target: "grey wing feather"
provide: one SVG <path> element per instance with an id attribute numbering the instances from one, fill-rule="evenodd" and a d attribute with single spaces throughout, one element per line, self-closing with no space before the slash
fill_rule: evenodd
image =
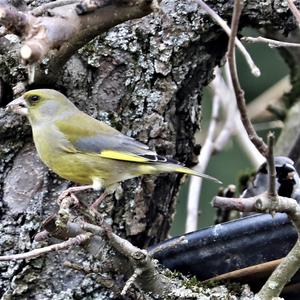
<path id="1" fill-rule="evenodd" d="M 170 159 L 163 156 L 159 155 L 155 152 L 150 150 L 148 146 L 130 137 L 124 135 L 120 133 L 119 135 L 113 135 L 115 136 L 107 135 L 98 135 L 91 137 L 87 137 L 81 138 L 74 143 L 75 148 L 80 151 L 89 152 L 100 153 L 104 150 L 113 150 L 122 152 L 126 152 L 141 156 L 152 162 L 166 162 L 170 163 L 181 164 L 174 159 Z"/>
<path id="2" fill-rule="evenodd" d="M 122 134 L 112 136 L 110 135 L 101 134 L 90 137 L 85 137 L 81 138 L 74 143 L 74 145 L 78 150 L 87 152 L 91 152 L 100 153 L 104 150 L 112 150 L 125 152 L 129 152 L 138 155 L 149 154 L 153 154 L 156 152 L 151 151 L 148 146 L 129 137 Z"/>

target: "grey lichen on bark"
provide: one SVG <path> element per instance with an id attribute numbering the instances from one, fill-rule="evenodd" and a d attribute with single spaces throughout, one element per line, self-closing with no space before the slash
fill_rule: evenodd
<path id="1" fill-rule="evenodd" d="M 192 15 L 198 10 L 194 4 L 184 4 L 177 6 L 169 2 L 165 9 L 165 17 L 163 21 L 155 15 L 136 22 L 130 22 L 125 26 L 120 26 L 95 40 L 80 50 L 81 60 L 76 55 L 67 65 L 63 81 L 72 85 L 67 92 L 68 96 L 77 103 L 85 103 L 81 99 L 88 99 L 87 103 L 82 108 L 91 114 L 115 126 L 123 132 L 147 144 L 161 154 L 174 157 L 183 162 L 190 163 L 193 159 L 193 136 L 198 126 L 201 89 L 211 77 L 213 67 L 224 54 L 224 48 L 220 48 L 211 55 L 206 48 L 224 34 L 216 35 L 206 32 L 202 39 L 198 33 L 203 31 L 200 14 L 190 21 L 186 20 L 187 8 Z M 171 222 L 174 198 L 178 191 L 179 178 L 175 175 L 163 175 L 158 178 L 148 176 L 143 179 L 136 179 L 125 185 L 123 190 L 125 196 L 119 200 L 115 200 L 113 214 L 114 223 L 125 228 L 127 236 L 131 236 L 139 246 L 144 246 L 165 238 Z M 73 78 L 74 64 L 78 60 L 76 72 L 79 79 Z"/>
<path id="2" fill-rule="evenodd" d="M 223 55 L 225 47 L 215 48 L 219 51 L 208 51 L 212 44 L 225 36 L 219 31 L 209 32 L 203 25 L 202 18 L 194 4 L 184 2 L 177 5 L 169 1 L 164 9 L 165 15 L 152 15 L 139 21 L 131 21 L 116 27 L 87 45 L 67 63 L 63 75 L 56 83 L 56 87 L 61 89 L 80 108 L 95 117 L 111 124 L 126 134 L 138 139 L 164 155 L 175 157 L 180 161 L 188 163 L 192 161 L 193 153 L 193 135 L 199 125 L 201 93 L 202 88 L 212 76 L 212 71 Z M 126 182 L 111 201 L 106 201 L 102 209 L 106 215 L 106 220 L 113 223 L 116 232 L 131 239 L 138 246 L 145 247 L 167 237 L 175 207 L 175 198 L 178 192 L 180 177 L 175 175 L 163 175 L 159 177 L 147 176 Z M 2 264 L 4 273 L 9 275 L 2 277 L 2 291 L 16 299 L 21 299 L 34 294 L 46 297 L 82 297 L 91 293 L 99 296 L 96 283 L 89 279 L 82 280 L 83 276 L 74 272 L 62 270 L 61 262 L 67 257 L 80 263 L 88 264 L 88 259 L 77 249 L 66 254 L 53 254 L 28 262 L 14 263 L 12 267 Z M 1 232 L 12 230 L 11 234 L 23 237 L 20 241 L 26 240 L 26 243 L 11 242 L 10 247 L 2 250 L 18 252 L 29 250 L 34 233 L 38 230 L 39 223 L 56 209 L 55 202 L 58 192 L 67 187 L 59 178 L 45 170 L 42 188 L 32 196 L 38 201 L 23 201 L 24 211 L 27 212 L 20 225 L 14 228 L 9 205 L 5 205 L 5 214 L 1 217 L 5 224 Z M 24 139 L 30 139 L 29 124 L 19 119 L 16 127 L 27 131 L 18 138 L 20 146 L 14 154 L 22 149 Z M 60 282 L 53 285 L 49 280 L 49 273 Z M 6 176 L 2 183 L 9 188 L 10 176 Z M 84 199 L 95 198 L 95 192 L 88 196 L 84 195 Z M 12 161 L 10 167 L 4 165 L 4 169 L 11 167 L 16 162 Z M 2 114 L 5 119 L 13 116 Z M 7 140 L 7 135 L 1 138 Z M 14 174 L 12 170 L 6 173 Z"/>
<path id="3" fill-rule="evenodd" d="M 194 134 L 199 125 L 201 114 L 201 103 L 202 89 L 211 80 L 214 66 L 220 63 L 225 53 L 227 37 L 192 1 L 168 1 L 163 2 L 161 14 L 151 15 L 140 20 L 130 21 L 116 27 L 92 41 L 71 58 L 64 68 L 62 77 L 57 78 L 55 87 L 63 91 L 78 107 L 91 115 L 108 123 L 125 133 L 147 144 L 161 154 L 174 157 L 189 165 L 194 161 Z M 9 203 L 15 203 L 14 199 L 1 203 L 1 223 L 0 228 L 1 250 L 18 253 L 26 251 L 33 247 L 41 246 L 33 243 L 33 238 L 43 219 L 58 209 L 55 202 L 58 195 L 68 184 L 41 166 L 35 159 L 35 151 L 30 149 L 31 141 L 29 124 L 23 119 L 7 114 L 0 107 L 0 174 L 1 198 L 7 199 L 11 183 L 18 178 L 19 163 L 27 154 L 32 163 L 24 164 L 25 174 L 36 164 L 34 175 L 40 183 L 27 191 L 22 205 L 23 211 L 13 210 Z M 113 199 L 106 200 L 101 209 L 107 221 L 113 224 L 114 231 L 128 238 L 137 246 L 144 247 L 166 238 L 172 221 L 181 177 L 173 174 L 156 177 L 148 176 L 131 180 L 121 185 Z M 110 292 L 103 292 L 92 277 L 86 277 L 70 270 L 66 271 L 62 267 L 62 263 L 66 258 L 84 265 L 95 264 L 95 260 L 76 248 L 58 254 L 54 253 L 34 260 L 0 264 L 1 276 L 0 291 L 6 298 L 23 299 L 34 297 L 54 299 L 88 299 L 88 297 L 106 300 Z M 282 23 L 291 20 L 287 10 L 283 11 L 279 2 L 265 1 L 259 5 L 250 3 L 245 9 L 244 24 L 282 28 Z M 0 65 L 4 80 L 12 86 L 26 78 L 25 68 L 19 64 L 15 52 L 2 50 Z M 231 4 L 226 1 L 210 2 L 227 19 L 231 14 Z M 95 198 L 95 193 L 81 195 L 87 201 Z M 24 181 L 20 186 L 29 179 L 24 174 Z M 16 42 L 7 40 L 13 46 Z"/>

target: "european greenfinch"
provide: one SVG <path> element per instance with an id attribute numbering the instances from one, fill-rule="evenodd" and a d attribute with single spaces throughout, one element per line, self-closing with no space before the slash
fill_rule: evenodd
<path id="1" fill-rule="evenodd" d="M 81 111 L 66 97 L 58 91 L 49 89 L 35 89 L 27 92 L 7 105 L 7 110 L 27 116 L 31 125 L 35 145 L 40 158 L 50 169 L 63 178 L 79 184 L 87 185 L 82 187 L 75 187 L 72 191 L 90 188 L 97 190 L 105 189 L 110 190 L 119 182 L 145 174 L 157 174 L 165 172 L 175 172 L 193 175 L 213 180 L 219 183 L 217 179 L 185 167 L 173 159 L 168 159 L 150 150 L 148 146 L 132 138 L 122 134 L 117 130 L 102 122 L 93 118 Z"/>

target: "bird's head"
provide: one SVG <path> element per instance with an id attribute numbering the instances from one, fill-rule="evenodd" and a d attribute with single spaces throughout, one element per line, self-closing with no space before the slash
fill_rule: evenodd
<path id="1" fill-rule="evenodd" d="M 64 112 L 69 112 L 76 108 L 73 103 L 68 100 L 63 94 L 55 90 L 49 89 L 37 89 L 35 90 L 31 90 L 25 93 L 20 97 L 14 100 L 7 105 L 6 110 L 14 112 L 23 115 L 27 116 L 31 122 L 52 119 L 58 115 Z"/>

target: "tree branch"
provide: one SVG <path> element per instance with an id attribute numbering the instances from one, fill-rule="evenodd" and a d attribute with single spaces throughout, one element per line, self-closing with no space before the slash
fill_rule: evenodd
<path id="1" fill-rule="evenodd" d="M 273 150 L 274 144 L 274 140 L 275 138 L 274 133 L 269 133 L 268 136 L 268 145 L 267 160 L 268 174 L 269 178 L 268 187 L 268 194 L 269 198 L 270 198 L 276 202 L 278 195 L 276 189 L 276 171 L 274 161 Z"/>
<path id="2" fill-rule="evenodd" d="M 292 250 L 289 253 L 281 262 L 258 293 L 258 298 L 264 300 L 273 299 L 273 297 L 278 297 L 286 284 L 298 270 L 300 266 L 300 242 L 299 238 L 300 228 L 300 207 L 296 200 L 289 198 L 279 196 L 276 190 L 276 172 L 273 154 L 274 134 L 269 132 L 268 139 L 267 164 L 269 180 L 268 191 L 256 196 L 248 198 L 235 198 L 215 197 L 213 201 L 213 206 L 219 208 L 234 209 L 243 212 L 253 212 L 266 213 L 285 212 L 293 222 L 298 232 L 298 239 Z"/>
<path id="3" fill-rule="evenodd" d="M 222 28 L 227 34 L 230 38 L 231 33 L 231 29 L 230 28 L 227 24 L 225 20 L 224 20 L 212 9 L 203 1 L 201 0 L 195 0 L 199 5 L 199 6 L 207 12 L 215 21 L 218 25 L 222 27 Z M 250 68 L 251 72 L 254 76 L 259 77 L 261 73 L 259 68 L 256 66 L 252 58 L 247 50 L 236 36 L 235 38 L 235 43 L 241 52 Z"/>
<path id="4" fill-rule="evenodd" d="M 233 87 L 235 94 L 239 111 L 240 111 L 241 117 L 242 122 L 247 132 L 250 139 L 260 152 L 265 156 L 267 155 L 267 147 L 261 138 L 257 135 L 255 130 L 247 114 L 246 106 L 246 102 L 244 96 L 244 92 L 241 87 L 239 81 L 236 67 L 235 48 L 235 38 L 237 34 L 239 21 L 242 10 L 243 4 L 243 0 L 235 0 L 231 26 L 231 34 L 229 39 L 228 48 L 228 60 L 229 66 Z"/>
<path id="5" fill-rule="evenodd" d="M 295 17 L 298 24 L 299 26 L 300 24 L 300 13 L 296 6 L 295 5 L 293 0 L 287 0 L 288 4 L 288 5 L 294 16 Z"/>
<path id="6" fill-rule="evenodd" d="M 300 43 L 296 43 L 284 42 L 271 39 L 262 37 L 263 36 L 259 36 L 257 37 L 244 37 L 240 40 L 247 42 L 254 43 L 267 43 L 271 48 L 275 47 L 300 47 Z"/>
<path id="7" fill-rule="evenodd" d="M 30 13 L 34 16 L 36 17 L 41 15 L 48 11 L 49 10 L 57 7 L 64 6 L 76 3 L 80 3 L 79 2 L 78 0 L 55 0 L 57 1 L 47 3 L 42 5 L 38 7 L 33 9 Z"/>
<path id="8" fill-rule="evenodd" d="M 31 64 L 41 60 L 51 50 L 58 49 L 51 62 L 48 68 L 52 71 L 58 67 L 60 69 L 71 56 L 74 53 L 85 44 L 99 34 L 118 24 L 130 19 L 140 18 L 148 14 L 152 11 L 151 5 L 152 1 L 136 0 L 128 1 L 115 1 L 110 4 L 97 9 L 91 13 L 79 16 L 76 12 L 76 4 L 65 5 L 56 7 L 52 10 L 52 16 L 47 16 L 35 17 L 30 12 L 26 13 L 20 12 L 9 6 L 0 5 L 0 23 L 6 26 L 7 29 L 21 37 L 25 40 L 20 51 L 21 56 L 25 64 Z M 39 14 L 45 10 L 45 5 L 38 10 L 34 9 L 34 14 Z"/>
<path id="9" fill-rule="evenodd" d="M 72 238 L 70 238 L 66 241 L 56 244 L 37 249 L 24 253 L 1 256 L 0 257 L 0 261 L 5 261 L 18 260 L 25 259 L 34 258 L 53 251 L 57 251 L 65 249 L 82 244 L 90 239 L 91 235 L 90 233 L 85 233 L 83 234 L 77 235 L 76 237 Z"/>

